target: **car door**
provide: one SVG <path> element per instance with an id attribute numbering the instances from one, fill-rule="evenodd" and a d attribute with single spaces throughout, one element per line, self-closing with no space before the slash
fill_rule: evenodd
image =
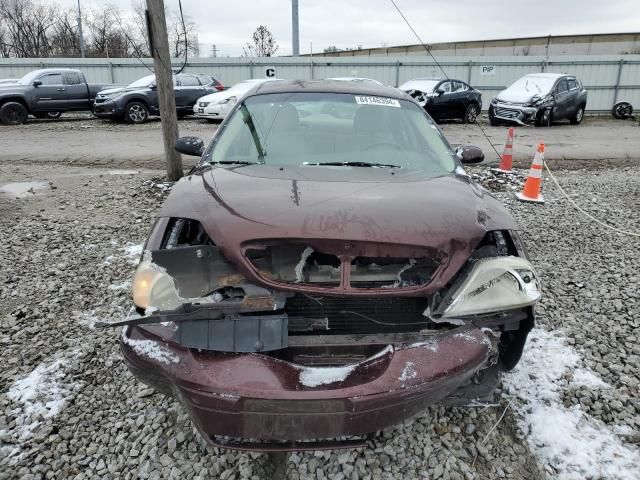
<path id="1" fill-rule="evenodd" d="M 68 71 L 70 72 L 64 72 L 63 76 L 66 92 L 65 90 L 66 105 L 68 110 L 85 110 L 89 109 L 89 94 L 84 77 L 78 72 Z"/>
<path id="2" fill-rule="evenodd" d="M 191 110 L 193 106 L 198 99 L 206 94 L 205 88 L 201 84 L 197 77 L 195 75 L 183 74 L 178 76 L 177 80 L 178 84 L 176 88 L 176 105 L 179 110 Z"/>
<path id="3" fill-rule="evenodd" d="M 434 89 L 435 96 L 432 98 L 428 105 L 427 111 L 435 118 L 447 118 L 448 114 L 450 97 L 452 88 L 451 83 L 448 79 L 439 83 Z M 439 93 L 440 89 L 444 92 Z"/>
<path id="4" fill-rule="evenodd" d="M 464 82 L 457 80 L 452 80 L 452 92 L 449 97 L 450 111 L 451 118 L 463 118 L 466 112 L 466 108 L 470 102 L 470 87 Z"/>
<path id="5" fill-rule="evenodd" d="M 64 103 L 66 96 L 66 87 L 65 87 L 62 73 L 45 73 L 33 81 L 39 84 L 34 88 L 35 111 L 60 111 L 64 110 Z"/>
<path id="6" fill-rule="evenodd" d="M 566 77 L 561 77 L 556 83 L 554 88 L 555 108 L 553 115 L 554 120 L 566 119 L 570 114 L 570 97 L 568 83 Z"/>
<path id="7" fill-rule="evenodd" d="M 575 77 L 567 77 L 568 91 L 568 110 L 567 114 L 568 118 L 573 118 L 578 109 L 581 104 L 580 99 L 580 90 L 579 85 Z"/>

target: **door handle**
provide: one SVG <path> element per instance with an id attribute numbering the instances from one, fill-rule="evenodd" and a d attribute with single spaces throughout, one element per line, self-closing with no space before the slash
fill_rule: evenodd
<path id="1" fill-rule="evenodd" d="M 67 89 L 63 88 L 57 88 L 57 91 L 64 91 Z"/>

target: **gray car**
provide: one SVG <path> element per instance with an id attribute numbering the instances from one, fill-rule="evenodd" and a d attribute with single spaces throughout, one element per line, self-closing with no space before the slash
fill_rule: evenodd
<path id="1" fill-rule="evenodd" d="M 587 92 L 583 85 L 575 76 L 552 73 L 536 73 L 523 76 L 508 88 L 492 99 L 488 114 L 491 125 L 508 124 L 534 124 L 538 126 L 550 126 L 554 121 L 563 120 L 569 120 L 571 124 L 578 124 L 582 121 L 587 102 Z"/>

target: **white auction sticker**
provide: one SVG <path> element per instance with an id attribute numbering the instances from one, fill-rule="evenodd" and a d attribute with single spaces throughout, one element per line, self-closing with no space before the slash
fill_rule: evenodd
<path id="1" fill-rule="evenodd" d="M 365 96 L 355 96 L 355 100 L 357 104 L 376 105 L 387 106 L 401 108 L 400 102 L 395 99 L 383 97 Z"/>

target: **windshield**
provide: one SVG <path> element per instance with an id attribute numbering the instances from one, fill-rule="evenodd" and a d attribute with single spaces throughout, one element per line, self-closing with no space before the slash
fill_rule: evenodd
<path id="1" fill-rule="evenodd" d="M 35 70 L 25 75 L 20 79 L 16 82 L 24 85 L 31 85 L 36 78 L 44 72 L 41 70 Z"/>
<path id="2" fill-rule="evenodd" d="M 132 88 L 149 87 L 155 84 L 155 75 L 150 75 L 141 78 L 129 84 L 127 88 Z"/>
<path id="3" fill-rule="evenodd" d="M 252 96 L 245 100 L 228 121 L 205 156 L 205 160 L 214 163 L 257 163 L 273 165 L 316 167 L 324 165 L 338 166 L 396 168 L 421 171 L 433 176 L 445 175 L 453 171 L 456 165 L 453 152 L 438 128 L 429 120 L 420 107 L 409 101 L 388 98 L 336 93 L 283 93 Z"/>
<path id="4" fill-rule="evenodd" d="M 519 79 L 506 90 L 505 93 L 525 92 L 531 95 L 544 95 L 550 92 L 556 80 L 556 77 L 547 77 L 532 75 L 528 75 Z"/>
<path id="5" fill-rule="evenodd" d="M 414 80 L 411 80 L 402 84 L 399 88 L 404 91 L 417 90 L 427 93 L 432 92 L 440 80 L 436 79 L 418 79 Z"/>

